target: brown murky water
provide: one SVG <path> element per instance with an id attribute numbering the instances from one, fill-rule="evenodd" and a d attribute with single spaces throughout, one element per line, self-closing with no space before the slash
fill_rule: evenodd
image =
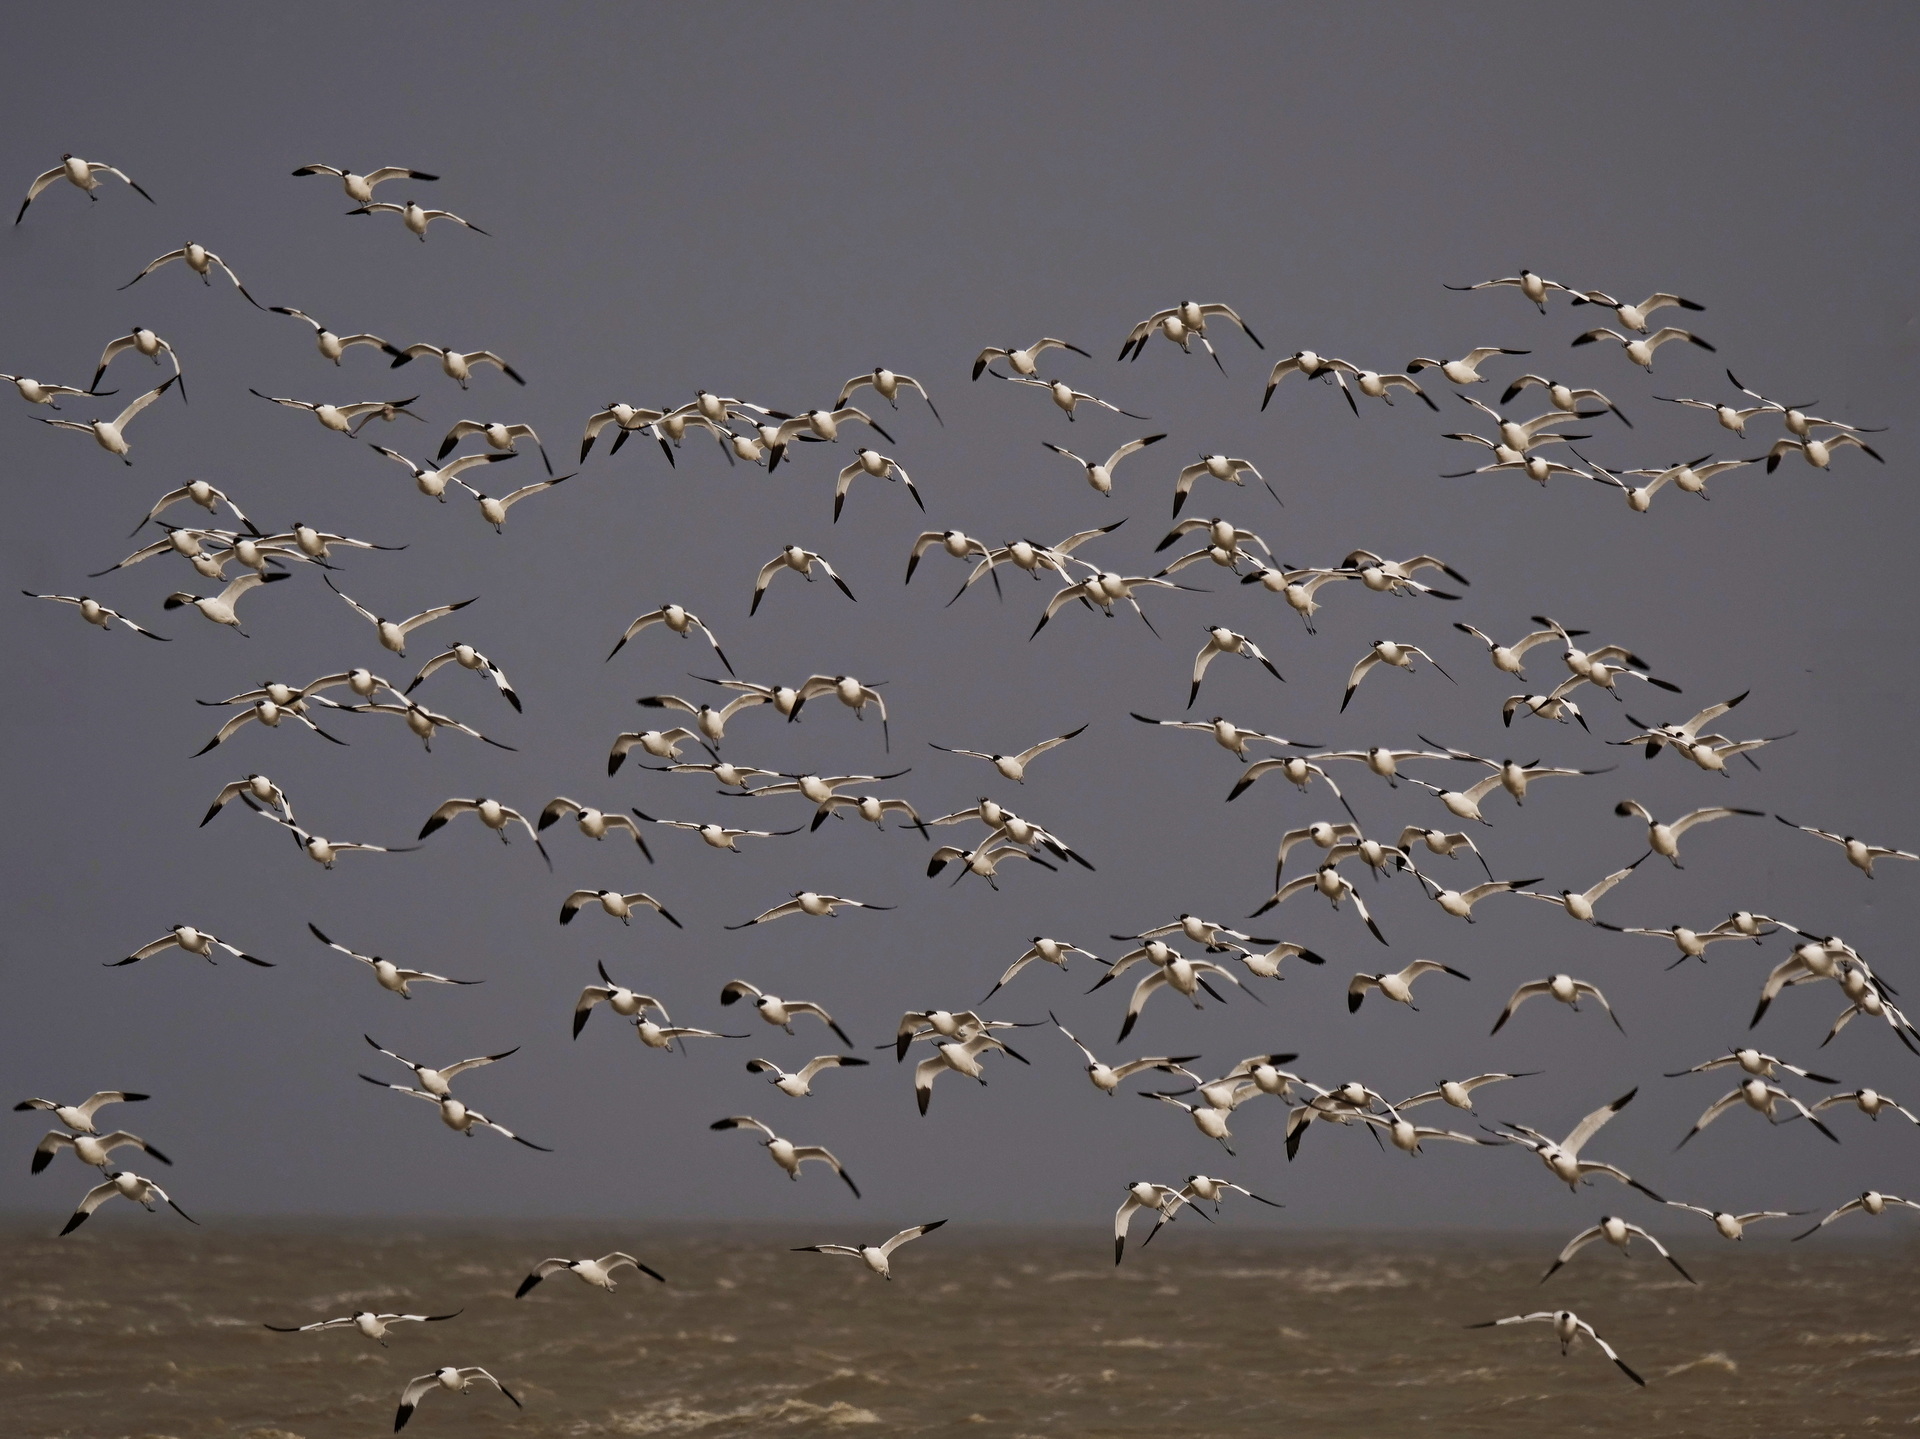
<path id="1" fill-rule="evenodd" d="M 814 1434 L 1125 1436 L 1633 1435 L 1832 1436 L 1920 1427 L 1920 1245 L 1699 1239 L 1678 1251 L 1702 1285 L 1694 1290 L 1658 1260 L 1587 1251 L 1544 1287 L 1536 1282 L 1557 1241 L 1397 1235 L 1250 1239 L 1187 1222 L 1115 1269 L 1103 1234 L 946 1230 L 900 1251 L 892 1284 L 854 1262 L 787 1252 L 787 1245 L 831 1237 L 777 1229 L 707 1231 L 555 1226 L 411 1231 L 215 1226 L 193 1233 L 168 1216 L 119 1215 L 63 1242 L 13 1227 L 0 1257 L 0 1430 L 11 1439 L 323 1439 L 388 1433 L 406 1379 L 444 1364 L 484 1364 L 522 1397 L 522 1411 L 490 1391 L 426 1397 L 409 1435 L 554 1436 Z M 1650 1383 L 1638 1391 L 1588 1345 L 1563 1359 L 1545 1326 L 1467 1332 L 1465 1323 L 1565 1303 L 1583 1312 Z M 627 1248 L 669 1277 L 667 1286 L 627 1272 L 611 1295 L 559 1275 L 520 1302 L 511 1294 L 536 1259 Z M 349 1330 L 299 1336 L 263 1330 L 368 1308 L 442 1311 L 465 1307 L 451 1322 L 401 1327 L 385 1349 Z"/>

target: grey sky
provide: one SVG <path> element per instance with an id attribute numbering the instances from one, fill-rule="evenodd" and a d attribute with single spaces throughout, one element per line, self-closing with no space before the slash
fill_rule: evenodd
<path id="1" fill-rule="evenodd" d="M 1915 534 L 1908 397 L 1915 382 L 1913 10 L 1897 6 L 1619 6 L 1570 22 L 1538 10 L 1048 7 L 358 7 L 236 10 L 202 25 L 137 9 L 62 21 L 76 44 L 17 67 L 0 170 L 18 190 L 66 149 L 121 165 L 156 197 L 50 190 L 4 238 L 0 368 L 83 384 L 103 342 L 141 321 L 177 345 L 192 388 L 141 416 L 130 467 L 10 406 L 9 586 L 97 594 L 175 639 L 165 648 L 18 599 L 11 644 L 5 1097 L 135 1087 L 156 1097 L 123 1117 L 178 1161 L 162 1180 L 192 1213 L 849 1215 L 853 1201 L 825 1175 L 791 1186 L 718 1116 L 749 1111 L 841 1154 L 877 1213 L 1100 1224 L 1125 1179 L 1223 1172 L 1288 1202 L 1276 1224 L 1554 1224 L 1629 1200 L 1558 1192 L 1523 1154 L 1447 1148 L 1415 1162 L 1338 1131 L 1283 1159 L 1278 1105 L 1241 1111 L 1232 1161 L 1170 1109 L 1094 1094 L 1059 1035 L 1029 1030 L 983 1090 L 948 1077 L 923 1121 L 889 1056 L 786 1101 L 740 1066 L 826 1051 L 715 1005 L 728 977 L 825 1002 L 866 1047 L 908 1006 L 972 1004 L 1036 932 L 1117 954 L 1107 935 L 1193 912 L 1233 919 L 1264 898 L 1277 834 L 1335 808 L 1271 778 L 1226 808 L 1237 766 L 1202 737 L 1145 729 L 1126 712 L 1177 716 L 1205 622 L 1250 632 L 1288 677 L 1216 661 L 1195 710 L 1339 747 L 1416 740 L 1620 771 L 1493 802 L 1483 846 L 1498 875 L 1584 887 L 1644 848 L 1613 802 L 1747 805 L 1913 847 L 1911 601 L 1893 579 Z M 1654 941 L 1578 929 L 1545 905 L 1493 900 L 1472 929 L 1441 916 L 1408 877 L 1366 891 L 1392 947 L 1309 896 L 1259 922 L 1331 959 L 1203 1014 L 1158 997 L 1127 1046 L 1113 1044 L 1129 983 L 1082 998 L 1097 969 L 1028 972 L 993 1002 L 998 1016 L 1065 1019 L 1104 1055 L 1299 1050 L 1305 1074 L 1403 1093 L 1483 1068 L 1540 1069 L 1482 1111 L 1555 1131 L 1637 1083 L 1642 1097 L 1594 1148 L 1671 1195 L 1724 1206 L 1809 1208 L 1916 1181 L 1913 1136 L 1842 1116 L 1843 1146 L 1735 1113 L 1676 1157 L 1670 1147 L 1725 1083 L 1660 1079 L 1739 1037 L 1779 940 L 1672 971 Z M 994 791 L 1080 847 L 1099 872 L 1012 873 L 999 892 L 926 880 L 920 837 L 847 823 L 721 856 L 684 834 L 650 832 L 657 864 L 553 830 L 554 872 L 463 820 L 404 857 L 350 856 L 325 874 L 239 809 L 192 828 L 221 782 L 264 769 L 324 834 L 405 844 L 442 798 L 486 793 L 531 810 L 553 796 L 782 829 L 806 807 L 720 798 L 698 780 L 603 769 L 640 693 L 704 691 L 710 652 L 653 631 L 601 664 L 626 621 L 670 598 L 699 611 L 745 677 L 791 683 L 816 670 L 886 681 L 894 745 L 826 700 L 789 728 L 762 710 L 737 719 L 725 753 L 769 768 L 914 769 L 887 787 L 935 815 Z M 435 506 L 375 454 L 244 391 L 344 400 L 420 394 L 423 415 L 367 435 L 424 459 L 456 418 L 529 420 L 565 469 L 585 417 L 608 400 L 677 404 L 699 386 L 799 411 L 879 362 L 924 379 L 948 424 L 911 400 L 881 417 L 928 503 L 863 480 L 830 525 L 831 478 L 850 448 L 807 447 L 771 478 L 690 441 L 674 470 L 644 441 L 520 509 L 497 538 L 462 500 Z M 1636 516 L 1598 484 L 1436 479 L 1472 456 L 1438 432 L 1478 426 L 1453 394 L 1350 414 L 1333 391 L 1291 381 L 1259 412 L 1266 367 L 1301 346 L 1389 369 L 1485 343 L 1533 349 L 1503 364 L 1600 385 L 1635 422 L 1595 421 L 1586 453 L 1611 468 L 1761 452 L 1778 430 L 1757 420 L 1746 442 L 1650 396 L 1728 394 L 1723 374 L 1887 433 L 1886 460 L 1742 470 Z M 1252 457 L 1286 502 L 1203 481 L 1187 511 L 1246 523 L 1297 564 L 1433 550 L 1474 581 L 1458 605 L 1332 589 L 1312 640 L 1277 600 L 1206 567 L 1183 576 L 1214 591 L 1147 601 L 1156 626 L 1069 612 L 1027 643 L 1048 589 L 1019 577 L 942 609 L 963 572 L 937 553 L 900 589 L 909 542 L 924 527 L 1043 539 L 1129 517 L 1092 555 L 1135 574 L 1165 530 L 1175 468 L 1205 449 Z M 480 595 L 393 659 L 309 571 L 246 602 L 251 643 L 158 605 L 194 577 L 162 560 L 92 583 L 160 492 L 197 474 L 231 491 L 264 527 L 300 518 L 408 550 L 342 558 L 338 584 L 386 613 Z M 1919 866 L 1886 865 L 1876 883 L 1770 820 L 1731 820 L 1688 836 L 1683 872 L 1653 860 L 1611 899 L 1616 921 L 1709 924 L 1739 905 L 1847 936 L 1900 987 Z M 1497 719 L 1508 685 L 1452 621 L 1514 636 L 1540 611 L 1637 649 L 1686 693 L 1630 692 L 1626 710 L 1661 721 L 1751 688 L 1732 734 L 1799 733 L 1724 780 L 1600 743 L 1631 731 L 1606 697 L 1582 698 L 1595 731 Z M 419 696 L 519 750 L 445 737 L 430 756 L 387 720 L 325 720 L 349 750 L 282 728 L 188 760 L 223 717 L 191 701 L 367 662 L 400 683 L 443 642 L 466 638 L 502 662 L 527 702 L 519 718 L 479 678 L 450 667 Z M 394 374 L 363 349 L 332 370 L 301 327 L 172 267 L 115 294 L 148 259 L 192 237 L 220 251 L 263 304 L 295 304 L 337 328 L 500 351 L 529 378 L 524 392 L 486 372 L 466 395 L 424 363 Z M 1610 348 L 1566 349 L 1601 313 L 1441 289 L 1525 267 L 1629 297 L 1672 287 L 1708 305 L 1690 320 L 1719 354 L 1671 346 L 1645 377 Z M 389 1076 L 360 1033 L 426 1061 L 525 1046 L 463 1087 L 481 1109 L 558 1152 L 458 1138 L 354 1074 Z M 690 1021 L 755 1034 L 682 1056 L 645 1052 L 603 1014 L 569 1044 L 568 1010 L 598 959 Z M 444 179 L 380 192 L 449 207 L 493 232 L 409 238 L 391 217 L 349 220 L 335 181 L 287 177 L 301 163 L 415 165 Z M 1152 420 L 1064 419 L 1037 394 L 966 375 L 976 350 L 1046 334 L 1086 347 L 1047 368 Z M 1228 376 L 1158 340 L 1131 366 L 1111 362 L 1132 322 L 1183 297 L 1233 302 L 1269 348 L 1215 335 Z M 1629 1032 L 1537 1004 L 1494 1041 L 1485 1032 L 1515 983 L 1564 967 L 1603 986 Z M 1920 1063 L 1863 1021 L 1814 1065 L 1913 1102 Z M 305 934 L 310 919 L 350 946 L 487 984 L 400 1002 Z M 273 971 L 179 957 L 100 969 L 176 920 L 203 924 L 279 964 Z M 29 1116 L 14 1118 L 0 1207 L 53 1220 L 83 1187 L 72 1164 L 28 1180 Z M 1346 976 L 1426 955 L 1474 976 L 1423 981 L 1422 1012 L 1341 1003 Z M 557 926 L 560 896 L 605 883 L 651 890 L 687 922 Z M 1843 1002 L 1827 985 L 1785 995 L 1757 1038 L 1804 1065 Z M 784 576 L 749 622 L 753 571 L 789 538 L 825 552 L 860 599 Z M 1423 644 L 1458 678 L 1378 673 L 1337 716 L 1345 672 L 1376 636 Z M 1356 772 L 1339 778 L 1371 833 L 1444 817 L 1430 798 Z M 1086 722 L 1018 791 L 926 742 L 1011 749 Z M 803 884 L 900 908 L 723 933 Z M 1092 451 L 1165 429 L 1102 500 L 1042 440 Z M 531 453 L 486 476 L 493 491 L 537 477 Z M 124 397 L 149 378 L 137 356 L 110 371 Z"/>

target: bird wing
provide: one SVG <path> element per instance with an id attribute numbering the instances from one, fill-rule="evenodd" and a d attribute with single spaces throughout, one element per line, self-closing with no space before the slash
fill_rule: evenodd
<path id="1" fill-rule="evenodd" d="M 1637 1095 L 1637 1088 L 1628 1092 L 1608 1105 L 1585 1116 L 1563 1142 L 1560 1147 L 1570 1155 L 1576 1155 L 1581 1147 Z"/>
<path id="2" fill-rule="evenodd" d="M 810 1159 L 828 1164 L 850 1189 L 856 1198 L 860 1198 L 860 1191 L 839 1160 L 829 1150 L 822 1146 L 795 1146 L 794 1153 L 796 1165 Z"/>
<path id="3" fill-rule="evenodd" d="M 922 1236 L 943 1225 L 948 1221 L 944 1220 L 920 1224 L 901 1231 L 880 1246 L 882 1254 L 888 1256 L 898 1247 Z"/>
<path id="4" fill-rule="evenodd" d="M 123 428 L 134 417 L 151 404 L 169 388 L 179 380 L 177 374 L 155 388 L 144 393 L 134 399 L 119 415 L 114 422 L 115 428 Z"/>
<path id="5" fill-rule="evenodd" d="M 1735 815 L 1758 815 L 1760 811 L 1721 806 L 1698 809 L 1673 822 L 1670 827 L 1676 838 L 1695 825 L 1708 822 Z"/>
<path id="6" fill-rule="evenodd" d="M 1520 1005 L 1533 996 L 1550 992 L 1551 988 L 1550 982 L 1542 980 L 1527 983 L 1518 987 L 1503 1010 L 1491 1032 L 1497 1033 L 1511 1017 Z"/>
<path id="7" fill-rule="evenodd" d="M 1371 669 L 1380 662 L 1378 653 L 1370 650 L 1352 669 L 1347 686 L 1347 697 L 1350 698 L 1353 692 Z"/>
<path id="8" fill-rule="evenodd" d="M 465 1071 L 487 1065 L 516 1053 L 519 1046 L 500 1053 L 469 1058 L 441 1068 L 440 1072 L 444 1078 L 450 1080 Z"/>
<path id="9" fill-rule="evenodd" d="M 1079 735 L 1088 726 L 1082 725 L 1074 730 L 1052 738 L 1044 740 L 1028 748 L 1015 757 L 1016 763 L 1023 766 L 1029 763 L 1035 758 Z"/>
<path id="10" fill-rule="evenodd" d="M 457 602 L 436 606 L 418 613 L 399 623 L 397 627 L 404 636 L 414 629 L 441 617 L 452 613 L 474 602 L 473 598 Z"/>

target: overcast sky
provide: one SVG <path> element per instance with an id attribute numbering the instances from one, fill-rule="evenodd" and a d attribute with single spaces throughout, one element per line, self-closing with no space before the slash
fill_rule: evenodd
<path id="1" fill-rule="evenodd" d="M 161 1179 L 191 1213 L 800 1218 L 856 1213 L 1103 1224 L 1126 1180 L 1221 1172 L 1288 1203 L 1260 1225 L 1556 1225 L 1641 1199 L 1558 1189 L 1525 1154 L 1445 1146 L 1416 1160 L 1324 1131 L 1289 1165 L 1271 1100 L 1240 1111 L 1232 1160 L 1170 1108 L 1096 1094 L 1057 1032 L 1027 1030 L 982 1088 L 948 1076 L 924 1120 L 890 1055 L 787 1100 L 742 1067 L 837 1048 L 806 1022 L 792 1040 L 716 1000 L 729 977 L 828 1005 L 866 1053 L 909 1007 L 972 1005 L 1035 933 L 1118 955 L 1110 938 L 1190 911 L 1234 921 L 1268 895 L 1278 834 L 1339 810 L 1272 777 L 1223 806 L 1240 767 L 1203 736 L 1141 727 L 1127 713 L 1177 716 L 1206 623 L 1250 633 L 1287 677 L 1217 660 L 1194 712 L 1333 746 L 1443 744 L 1614 772 L 1490 800 L 1481 845 L 1498 876 L 1583 888 L 1645 849 L 1613 804 L 1631 795 L 1663 816 L 1726 802 L 1914 847 L 1911 395 L 1915 382 L 1913 10 L 1895 6 L 1613 6 L 1570 23 L 1535 9 L 1030 6 L 460 7 L 235 10 L 204 24 L 139 8 L 74 14 L 9 85 L 1 169 L 19 190 L 67 149 L 121 166 L 154 196 L 51 188 L 1 241 L 0 368 L 83 385 L 104 342 L 142 322 L 176 345 L 190 384 L 132 425 L 133 466 L 9 409 L 8 586 L 99 596 L 174 640 L 166 648 L 18 598 L 9 651 L 5 1098 L 137 1088 L 154 1100 L 113 1115 L 176 1159 Z M 1841 1113 L 1842 1146 L 1742 1111 L 1671 1154 L 1725 1077 L 1661 1078 L 1740 1039 L 1779 939 L 1671 971 L 1661 942 L 1578 928 L 1546 904 L 1492 899 L 1470 929 L 1423 900 L 1415 880 L 1356 876 L 1392 945 L 1308 895 L 1252 925 L 1329 956 L 1200 1012 L 1160 995 L 1125 1046 L 1114 1042 L 1132 978 L 1084 998 L 1098 968 L 1031 969 L 992 1002 L 996 1018 L 1063 1018 L 1104 1057 L 1287 1050 L 1322 1084 L 1358 1077 L 1392 1097 L 1485 1069 L 1546 1071 L 1492 1092 L 1480 1115 L 1553 1131 L 1637 1084 L 1641 1098 L 1592 1148 L 1671 1196 L 1719 1206 L 1813 1208 L 1920 1175 L 1913 1135 Z M 946 885 L 918 834 L 848 822 L 720 855 L 683 832 L 650 831 L 657 865 L 557 826 L 540 858 L 461 819 L 410 855 L 348 855 L 328 874 L 240 807 L 193 827 L 222 782 L 265 770 L 322 834 L 402 845 L 448 796 L 494 795 L 531 813 L 552 797 L 779 830 L 810 818 L 802 802 L 721 798 L 699 778 L 604 770 L 606 749 L 649 692 L 711 695 L 712 654 L 654 629 L 602 663 L 626 622 L 670 599 L 701 613 L 744 678 L 791 683 L 818 671 L 884 681 L 893 741 L 825 698 L 789 727 L 764 708 L 736 718 L 724 753 L 764 768 L 879 773 L 929 817 L 994 793 L 1061 834 L 1098 867 Z M 420 415 L 365 435 L 425 460 L 455 419 L 528 421 L 570 470 L 585 417 L 611 400 L 667 407 L 703 388 L 798 412 L 881 362 L 926 382 L 946 426 L 912 398 L 880 417 L 926 501 L 863 479 L 830 524 L 833 476 L 852 446 L 806 446 L 771 477 L 690 439 L 673 468 L 641 441 L 516 510 L 500 537 L 461 498 L 436 506 L 378 454 L 245 391 L 341 401 L 418 395 Z M 1653 395 L 1732 396 L 1726 377 L 1889 433 L 1820 474 L 1796 460 L 1716 478 L 1710 503 L 1667 489 L 1644 516 L 1585 479 L 1437 478 L 1480 461 L 1441 430 L 1485 427 L 1433 376 L 1440 415 L 1290 381 L 1259 411 L 1268 366 L 1303 346 L 1383 370 L 1481 345 L 1532 350 L 1489 363 L 1485 400 L 1525 369 L 1602 387 L 1635 423 L 1595 420 L 1582 450 L 1611 469 L 1761 453 L 1780 428 L 1757 418 L 1744 441 Z M 908 546 L 924 527 L 1045 540 L 1126 518 L 1087 555 L 1123 573 L 1150 573 L 1178 467 L 1205 450 L 1251 458 L 1283 500 L 1202 480 L 1187 513 L 1232 518 L 1299 565 L 1432 551 L 1473 581 L 1457 604 L 1330 587 L 1315 637 L 1274 597 L 1204 565 L 1181 576 L 1212 592 L 1147 598 L 1155 626 L 1073 610 L 1027 642 L 1050 588 L 1016 573 L 944 609 L 964 571 L 939 552 L 901 589 Z M 1620 924 L 1708 926 L 1739 906 L 1847 937 L 1901 989 L 1920 865 L 1884 864 L 1875 883 L 1771 819 L 1733 819 L 1687 836 L 1684 871 L 1650 860 L 1602 910 Z M 309 567 L 243 604 L 250 641 L 159 603 L 197 578 L 168 558 L 93 582 L 159 493 L 198 475 L 228 490 L 264 528 L 299 519 L 406 550 L 339 556 L 336 584 L 385 614 L 479 596 L 391 657 Z M 347 749 L 284 725 L 190 759 L 224 716 L 192 702 L 365 663 L 398 682 L 456 639 L 496 657 L 525 699 L 524 717 L 455 666 L 418 695 L 517 750 L 446 736 L 429 755 L 391 719 L 323 718 Z M 1594 731 L 1499 717 L 1502 697 L 1564 673 L 1546 649 L 1516 686 L 1452 622 L 1516 638 L 1539 612 L 1635 649 L 1686 693 L 1580 694 Z M 1668 346 L 1647 377 L 1612 347 L 1567 348 L 1606 313 L 1442 289 L 1524 267 L 1628 298 L 1674 288 L 1717 353 Z M 327 366 L 304 328 L 172 266 L 117 294 L 147 260 L 191 238 L 219 251 L 256 297 L 352 330 L 502 353 L 529 384 L 482 372 L 466 395 L 425 361 L 394 374 L 368 349 Z M 1815 1051 L 1844 1000 L 1827 984 L 1784 995 L 1756 1036 L 1777 1054 L 1915 1102 L 1920 1063 L 1871 1020 Z M 446 1132 L 426 1108 L 354 1077 L 404 1078 L 361 1034 L 428 1062 L 523 1046 L 461 1092 L 554 1154 Z M 1750 689 L 1729 734 L 1794 734 L 1724 779 L 1601 743 Z M 569 1011 L 598 961 L 690 1023 L 753 1033 L 679 1055 L 645 1051 L 604 1011 L 571 1043 Z M 967 374 L 977 350 L 1050 335 L 1086 348 L 1045 368 L 1151 421 L 1088 411 L 1072 425 L 1038 393 Z M 308 162 L 438 173 L 380 191 L 454 209 L 492 237 L 436 225 L 423 246 L 388 216 L 350 219 L 337 182 L 287 173 Z M 1226 373 L 1157 339 L 1134 364 L 1113 363 L 1132 323 L 1185 297 L 1233 303 L 1267 346 L 1214 327 Z M 868 1195 L 862 1207 L 822 1173 L 790 1186 L 748 1139 L 706 1126 L 743 1111 L 838 1152 Z M 0 1208 L 53 1225 L 84 1187 L 77 1165 L 26 1175 L 39 1116 L 15 1116 Z M 1537 1001 L 1494 1040 L 1486 1032 L 1515 984 L 1565 968 L 1602 986 L 1627 1030 Z M 1371 834 L 1446 820 L 1433 799 L 1344 765 L 1336 777 Z M 307 935 L 310 921 L 352 947 L 486 985 L 397 998 Z M 554 924 L 574 886 L 650 890 L 687 924 Z M 1422 980 L 1421 1010 L 1342 1001 L 1349 975 L 1427 956 L 1473 976 Z M 102 969 L 178 920 L 206 926 L 279 967 L 168 956 Z M 754 571 L 790 539 L 825 553 L 859 598 L 783 574 L 749 621 Z M 1376 637 L 1421 644 L 1455 676 L 1378 672 L 1339 715 L 1345 674 Z M 898 908 L 725 932 L 803 886 Z M 927 743 L 1007 751 L 1084 724 L 1018 788 Z M 1102 499 L 1043 440 L 1094 454 L 1158 430 Z M 108 375 L 102 413 L 160 374 L 132 356 Z M 493 493 L 540 476 L 531 451 L 485 476 Z"/>

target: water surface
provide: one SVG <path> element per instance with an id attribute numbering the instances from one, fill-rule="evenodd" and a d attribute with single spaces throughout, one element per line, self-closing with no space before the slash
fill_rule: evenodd
<path id="1" fill-rule="evenodd" d="M 1544 1287 L 1536 1283 L 1557 1241 L 1435 1234 L 1288 1238 L 1235 1232 L 1231 1209 L 1214 1228 L 1186 1220 L 1115 1269 L 1105 1235 L 1048 1231 L 941 1231 L 900 1251 L 891 1284 L 851 1261 L 787 1252 L 790 1244 L 862 1237 L 778 1227 L 702 1230 L 610 1226 L 438 1229 L 185 1227 L 171 1217 L 110 1214 L 64 1242 L 13 1228 L 0 1261 L 0 1401 L 9 1435 L 45 1439 L 315 1439 L 387 1433 L 405 1379 L 446 1363 L 486 1365 L 524 1399 L 519 1411 L 491 1392 L 427 1396 L 408 1433 L 512 1436 L 739 1435 L 851 1432 L 937 1436 L 1381 1435 L 1403 1425 L 1426 1437 L 1553 1434 L 1840 1435 L 1920 1423 L 1920 1248 L 1910 1244 L 1700 1240 L 1677 1251 L 1702 1285 L 1695 1291 L 1659 1260 L 1588 1251 Z M 1641 1392 L 1588 1346 L 1563 1359 L 1545 1327 L 1468 1332 L 1463 1324 L 1561 1302 L 1581 1310 L 1650 1382 Z M 560 1274 L 520 1302 L 511 1294 L 532 1263 L 550 1253 L 595 1255 L 623 1246 L 669 1277 L 666 1286 L 627 1271 L 611 1295 Z M 289 1336 L 263 1330 L 368 1308 L 441 1312 L 465 1307 L 454 1321 L 400 1328 L 385 1349 L 351 1331 Z"/>

